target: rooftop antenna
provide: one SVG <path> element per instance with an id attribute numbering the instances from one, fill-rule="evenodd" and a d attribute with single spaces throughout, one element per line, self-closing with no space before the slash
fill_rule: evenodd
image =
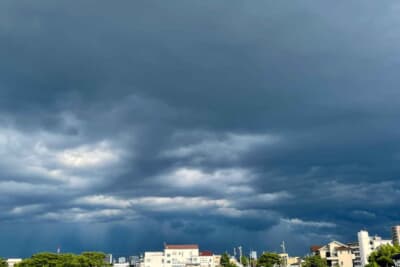
<path id="1" fill-rule="evenodd" d="M 281 245 L 280 245 L 282 249 L 282 253 L 286 253 L 285 241 L 282 241 Z"/>

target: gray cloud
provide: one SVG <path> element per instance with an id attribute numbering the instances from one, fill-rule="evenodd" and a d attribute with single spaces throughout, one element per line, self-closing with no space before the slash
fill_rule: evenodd
<path id="1" fill-rule="evenodd" d="M 134 253 L 149 249 L 159 249 L 163 241 L 200 243 L 202 248 L 223 251 L 240 244 L 248 248 L 277 250 L 282 239 L 286 240 L 291 252 L 301 254 L 307 252 L 307 246 L 334 238 L 344 242 L 354 240 L 356 231 L 364 227 L 379 234 L 388 235 L 390 225 L 398 222 L 400 214 L 395 208 L 399 198 L 399 127 L 397 121 L 399 110 L 397 83 L 399 6 L 396 2 L 378 3 L 371 1 L 344 3 L 278 2 L 148 1 L 144 3 L 125 1 L 118 3 L 91 1 L 81 3 L 44 1 L 0 2 L 0 185 L 2 236 L 16 233 L 11 244 L 0 243 L 4 256 L 25 256 L 38 250 L 50 250 L 60 245 L 71 251 L 96 249 L 119 253 Z M 47 233 L 39 240 L 33 236 L 33 232 Z"/>

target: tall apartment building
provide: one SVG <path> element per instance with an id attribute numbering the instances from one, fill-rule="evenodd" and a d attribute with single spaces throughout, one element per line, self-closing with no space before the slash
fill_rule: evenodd
<path id="1" fill-rule="evenodd" d="M 353 261 L 355 257 L 352 251 L 351 247 L 337 241 L 333 241 L 323 246 L 312 246 L 311 249 L 314 255 L 319 255 L 321 258 L 326 259 L 329 267 L 339 266 L 340 267 L 353 267 Z"/>
<path id="2" fill-rule="evenodd" d="M 400 225 L 397 225 L 392 227 L 392 241 L 394 245 L 400 245 Z"/>
<path id="3" fill-rule="evenodd" d="M 372 236 L 369 236 L 368 232 L 364 230 L 358 232 L 358 241 L 359 245 L 361 262 L 361 266 L 364 267 L 367 263 L 368 265 L 368 258 L 371 253 L 372 252 L 376 250 L 381 246 L 387 244 L 392 244 L 392 240 L 386 240 L 376 235 L 371 237 Z"/>

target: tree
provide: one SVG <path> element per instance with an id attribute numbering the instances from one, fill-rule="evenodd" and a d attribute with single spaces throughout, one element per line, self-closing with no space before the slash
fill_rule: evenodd
<path id="1" fill-rule="evenodd" d="M 230 262 L 230 258 L 227 252 L 226 252 L 221 255 L 220 264 L 222 266 L 227 266 Z"/>
<path id="2" fill-rule="evenodd" d="M 243 266 L 247 266 L 249 263 L 249 261 L 247 257 L 243 255 L 241 258 L 241 262 Z"/>
<path id="3" fill-rule="evenodd" d="M 16 266 L 19 267 L 107 267 L 112 266 L 105 262 L 105 254 L 100 252 L 85 252 L 80 255 L 65 253 L 67 254 L 62 254 L 48 253 L 40 253 L 33 255 L 30 259 L 25 259 Z"/>
<path id="4" fill-rule="evenodd" d="M 231 263 L 229 254 L 226 252 L 222 254 L 221 257 L 220 261 L 220 265 L 224 267 L 238 267 L 235 264 Z"/>
<path id="5" fill-rule="evenodd" d="M 262 254 L 258 260 L 257 265 L 257 267 L 273 267 L 281 264 L 281 258 L 278 254 L 274 253 L 266 252 Z"/>
<path id="6" fill-rule="evenodd" d="M 322 259 L 319 255 L 315 255 L 313 256 L 307 256 L 304 260 L 304 264 L 303 262 L 302 267 L 328 267 L 328 265 L 326 259 Z"/>
<path id="7" fill-rule="evenodd" d="M 2 258 L 0 258 L 0 267 L 8 267 L 8 264 L 6 260 Z"/>
<path id="8" fill-rule="evenodd" d="M 379 249 L 371 253 L 368 260 L 369 260 L 369 264 L 366 265 L 366 267 L 386 267 L 393 266 L 394 264 L 392 258 L 394 254 L 400 253 L 400 247 L 397 245 L 393 246 L 388 244 L 387 245 L 383 245 L 378 248 Z"/>

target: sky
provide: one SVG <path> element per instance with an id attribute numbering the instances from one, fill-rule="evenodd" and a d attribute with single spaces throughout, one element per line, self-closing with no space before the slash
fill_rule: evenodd
<path id="1" fill-rule="evenodd" d="M 400 171 L 400 75 L 400 3 L 396 1 L 239 1 L 233 0 L 169 1 L 16 1 L 0 1 L 0 218 L 0 254 L 4 257 L 25 257 L 40 251 L 78 252 L 92 250 L 131 255 L 146 251 L 162 250 L 164 243 L 197 243 L 201 249 L 220 253 L 241 245 L 246 253 L 251 249 L 262 251 L 280 251 L 280 243 L 284 240 L 291 255 L 305 255 L 311 245 L 337 240 L 343 242 L 355 241 L 357 232 L 362 229 L 390 238 L 390 226 L 400 223 L 400 187 L 398 178 Z"/>

